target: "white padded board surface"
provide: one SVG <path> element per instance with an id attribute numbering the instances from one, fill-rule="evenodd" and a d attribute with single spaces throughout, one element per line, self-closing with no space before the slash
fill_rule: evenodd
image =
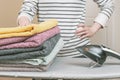
<path id="1" fill-rule="evenodd" d="M 113 78 L 120 78 L 120 60 L 113 58 L 107 58 L 107 60 L 102 67 L 92 68 L 89 67 L 89 62 L 90 64 L 91 60 L 87 58 L 78 58 L 62 57 L 57 57 L 55 60 L 55 61 L 52 65 L 48 70 L 49 71 L 43 72 L 0 72 L 0 76 L 4 76 L 19 77 L 28 77 L 43 78 L 49 78 L 53 79 L 51 78 L 70 79 L 98 79 Z"/>

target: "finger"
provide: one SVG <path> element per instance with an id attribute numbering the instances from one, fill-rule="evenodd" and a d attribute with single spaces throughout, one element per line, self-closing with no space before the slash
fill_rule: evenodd
<path id="1" fill-rule="evenodd" d="M 26 26 L 30 24 L 29 22 L 25 21 L 21 21 L 19 25 L 22 26 Z"/>
<path id="2" fill-rule="evenodd" d="M 88 38 L 90 36 L 87 34 L 83 35 L 79 38 L 81 39 Z"/>
<path id="3" fill-rule="evenodd" d="M 81 27 L 80 27 L 78 29 L 77 27 L 76 33 L 79 33 L 87 31 L 83 28 Z"/>
<path id="4" fill-rule="evenodd" d="M 77 33 L 77 36 L 81 36 L 86 35 L 86 32 L 80 32 L 82 33 Z"/>
<path id="5" fill-rule="evenodd" d="M 78 24 L 77 27 L 84 27 L 86 25 L 84 24 Z"/>
<path id="6" fill-rule="evenodd" d="M 28 24 L 24 23 L 22 23 L 18 26 L 26 26 Z"/>
<path id="7" fill-rule="evenodd" d="M 18 25 L 21 26 L 25 26 L 30 24 L 30 23 L 29 19 L 23 16 L 24 17 L 21 17 L 18 21 Z"/>

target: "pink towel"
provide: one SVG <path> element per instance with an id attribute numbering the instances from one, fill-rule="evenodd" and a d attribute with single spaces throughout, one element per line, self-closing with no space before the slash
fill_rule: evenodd
<path id="1" fill-rule="evenodd" d="M 52 37 L 57 34 L 60 33 L 60 29 L 57 27 L 55 27 L 51 29 L 41 33 L 35 35 L 29 38 L 22 42 L 15 43 L 3 46 L 0 46 L 0 49 L 6 49 L 15 48 L 19 48 L 32 47 L 36 47 L 40 45 L 45 41 L 51 37 Z"/>
<path id="2" fill-rule="evenodd" d="M 29 35 L 29 37 L 27 36 L 25 37 L 18 37 L 6 38 L 0 39 L 0 46 L 3 46 L 11 44 L 20 42 L 24 41 L 30 37 Z"/>

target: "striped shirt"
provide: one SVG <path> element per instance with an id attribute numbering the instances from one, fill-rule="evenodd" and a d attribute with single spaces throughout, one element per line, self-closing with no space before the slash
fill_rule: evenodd
<path id="1" fill-rule="evenodd" d="M 85 45 L 90 44 L 90 40 L 88 38 L 82 39 L 82 40 L 75 35 L 75 32 L 77 28 L 77 25 L 81 23 L 85 24 L 86 8 L 86 1 L 88 0 L 24 0 L 22 7 L 19 14 L 18 18 L 22 16 L 26 16 L 28 17 L 30 21 L 32 21 L 35 14 L 37 14 L 38 18 L 39 23 L 40 22 L 44 21 L 48 19 L 56 19 L 60 22 L 59 23 L 58 25 L 61 30 L 61 36 L 64 40 L 65 44 L 62 50 L 59 52 L 61 56 L 72 55 L 76 55 L 80 54 L 75 48 L 79 46 L 81 46 Z M 106 26 L 105 25 L 107 21 L 110 17 L 113 12 L 113 4 L 112 0 L 92 0 L 97 3 L 101 10 L 101 11 L 95 19 L 94 21 L 98 22 L 99 23 L 104 26 Z"/>

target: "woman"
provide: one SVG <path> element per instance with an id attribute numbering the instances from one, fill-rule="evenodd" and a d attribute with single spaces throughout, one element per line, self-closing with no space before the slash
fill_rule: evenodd
<path id="1" fill-rule="evenodd" d="M 62 56 L 80 55 L 80 53 L 75 49 L 76 47 L 90 44 L 90 42 L 89 37 L 93 36 L 99 29 L 103 28 L 113 12 L 113 1 L 111 0 L 92 0 L 97 3 L 101 10 L 98 15 L 95 19 L 92 26 L 90 27 L 89 28 L 86 24 L 85 26 L 85 22 L 86 8 L 85 10 L 86 2 L 88 0 L 24 0 L 23 4 L 18 17 L 18 23 L 20 26 L 24 26 L 30 24 L 32 24 L 31 23 L 33 19 L 35 14 L 37 14 L 38 20 L 38 22 L 40 22 L 44 21 L 48 19 L 53 19 L 53 18 L 58 20 L 59 22 L 59 24 L 58 25 L 61 30 L 61 37 L 64 39 L 65 43 L 65 44 L 62 50 L 61 50 L 59 55 Z"/>

